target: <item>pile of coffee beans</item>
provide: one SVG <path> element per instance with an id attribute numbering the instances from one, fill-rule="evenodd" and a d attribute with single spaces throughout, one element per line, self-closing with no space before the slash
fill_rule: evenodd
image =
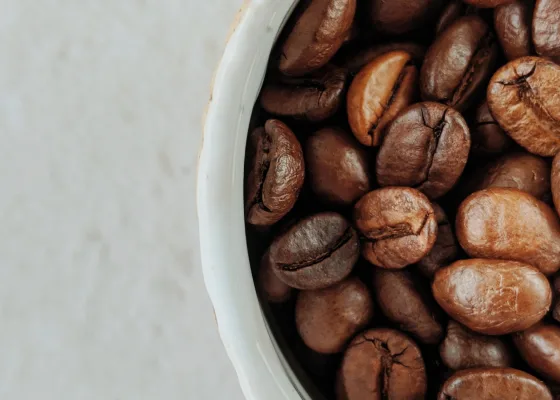
<path id="1" fill-rule="evenodd" d="M 279 36 L 252 119 L 246 152 L 245 209 L 248 250 L 262 307 L 275 338 L 295 373 L 315 399 L 548 400 L 560 396 L 560 65 L 560 0 L 302 0 Z"/>

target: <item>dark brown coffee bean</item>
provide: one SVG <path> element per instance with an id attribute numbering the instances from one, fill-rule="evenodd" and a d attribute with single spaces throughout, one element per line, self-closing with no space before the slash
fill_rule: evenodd
<path id="1" fill-rule="evenodd" d="M 560 221 L 557 214 L 547 205 L 527 193 L 515 189 L 505 188 L 493 188 L 477 192 L 468 197 L 461 205 L 458 211 L 456 223 L 456 230 L 458 241 L 466 252 L 472 257 L 477 257 L 519 261 L 527 263 L 536 267 L 546 275 L 554 274 L 560 267 Z"/>
<path id="2" fill-rule="evenodd" d="M 395 51 L 384 54 L 368 64 L 356 75 L 349 89 L 347 100 L 348 121 L 355 136 L 361 143 L 367 146 L 378 146 L 381 142 L 384 129 L 395 117 L 399 112 L 410 104 L 416 96 L 417 69 L 411 62 L 411 54 L 401 51 Z"/>
<path id="3" fill-rule="evenodd" d="M 440 353 L 443 363 L 448 367 L 455 370 L 483 367 L 507 367 L 512 365 L 513 361 L 513 355 L 511 350 L 500 338 L 478 334 L 474 332 L 454 321 L 450 321 L 447 328 L 447 335 L 439 348 Z"/>
<path id="4" fill-rule="evenodd" d="M 461 0 L 451 0 L 444 9 L 441 14 L 436 25 L 436 34 L 440 34 L 442 32 L 448 27 L 452 25 L 455 21 L 464 16 L 470 15 L 476 13 L 476 8 L 472 6 L 466 4 Z"/>
<path id="5" fill-rule="evenodd" d="M 348 277 L 359 257 L 359 242 L 357 234 L 346 219 L 337 213 L 328 212 L 313 215 L 297 223 L 274 240 L 270 247 L 268 260 L 277 276 L 287 284 L 295 288 L 305 290 L 322 289 L 333 285 Z"/>
<path id="6" fill-rule="evenodd" d="M 260 99 L 261 105 L 267 112 L 280 116 L 306 120 L 313 122 L 322 121 L 332 116 L 336 113 L 343 102 L 346 79 L 346 71 L 339 68 L 325 68 L 308 77 L 296 78 L 282 78 L 280 82 L 265 84 L 262 90 Z"/>
<path id="7" fill-rule="evenodd" d="M 483 156 L 503 153 L 508 150 L 513 146 L 514 142 L 502 129 L 491 114 L 489 110 L 487 101 L 484 101 L 477 109 L 473 126 L 471 130 L 472 150 L 473 154 Z"/>
<path id="8" fill-rule="evenodd" d="M 556 61 L 560 61 L 560 3 L 556 0 L 536 0 L 536 3 L 533 16 L 533 40 L 538 54 L 544 56 L 552 58 Z"/>
<path id="9" fill-rule="evenodd" d="M 314 193 L 323 200 L 336 205 L 351 205 L 369 191 L 371 186 L 369 174 L 368 155 L 351 134 L 345 132 L 337 128 L 325 128 L 312 135 L 306 143 L 305 154 L 309 182 Z"/>
<path id="10" fill-rule="evenodd" d="M 549 282 L 544 275 L 531 265 L 514 261 L 506 261 L 482 259 L 459 260 L 448 267 L 441 269 L 436 272 L 432 288 L 435 299 L 444 310 L 454 319 L 476 332 L 492 335 L 501 335 L 519 331 L 526 329 L 538 322 L 546 315 L 551 305 L 551 290 Z"/>
<path id="11" fill-rule="evenodd" d="M 283 303 L 288 301 L 292 297 L 294 290 L 293 288 L 289 286 L 277 277 L 275 273 L 272 269 L 272 265 L 268 261 L 268 254 L 264 254 L 258 274 L 258 287 L 261 294 L 265 300 L 271 303 Z"/>
<path id="12" fill-rule="evenodd" d="M 248 224 L 261 226 L 269 226 L 277 222 L 291 210 L 297 199 L 304 181 L 305 171 L 303 153 L 301 146 L 294 134 L 285 124 L 280 121 L 272 119 L 267 121 L 264 127 L 256 129 L 250 136 L 249 156 L 250 160 L 248 176 L 246 184 L 246 200 L 245 207 Z"/>
<path id="13" fill-rule="evenodd" d="M 416 188 L 432 199 L 440 197 L 449 191 L 455 184 L 461 175 L 466 164 L 470 148 L 470 134 L 467 124 L 461 115 L 451 108 L 439 103 L 426 102 L 416 104 L 403 111 L 389 126 L 377 157 L 376 165 L 377 181 L 382 186 L 408 186 Z"/>
<path id="14" fill-rule="evenodd" d="M 419 348 L 411 339 L 399 332 L 391 329 L 372 329 L 357 336 L 350 344 L 344 356 L 339 376 L 337 399 L 342 400 L 384 399 L 417 400 L 424 398 L 427 387 L 427 380 L 424 362 Z"/>
<path id="15" fill-rule="evenodd" d="M 560 66 L 550 61 L 536 57 L 523 57 L 509 63 L 503 67 L 492 77 L 488 90 L 488 103 L 492 114 L 503 129 L 518 143 L 532 153 L 544 156 L 554 156 L 560 149 L 560 99 L 557 93 L 557 89 L 560 84 Z"/>
<path id="16" fill-rule="evenodd" d="M 536 378 L 522 371 L 510 368 L 477 368 L 460 371 L 456 373 L 446 381 L 439 394 L 438 400 L 504 400 L 508 399 L 523 400 L 553 400 L 552 396 L 549 390 L 545 384 Z"/>
<path id="17" fill-rule="evenodd" d="M 479 16 L 471 15 L 459 19 L 438 36 L 426 53 L 426 57 L 420 75 L 420 84 L 422 96 L 424 100 L 436 101 L 451 106 L 460 111 L 466 110 L 483 87 L 492 72 L 497 59 L 498 50 L 490 28 Z"/>
<path id="18" fill-rule="evenodd" d="M 423 258 L 417 264 L 419 270 L 427 277 L 431 279 L 437 270 L 450 264 L 456 259 L 458 251 L 458 245 L 450 223 L 443 209 L 437 203 L 432 203 L 438 226 L 438 232 L 436 241 L 431 251 Z"/>
<path id="19" fill-rule="evenodd" d="M 535 54 L 532 42 L 532 21 L 534 5 L 534 0 L 514 0 L 497 7 L 494 11 L 494 23 L 496 32 L 504 53 L 509 61 L 514 59 Z"/>
<path id="20" fill-rule="evenodd" d="M 296 305 L 295 315 L 297 329 L 305 344 L 316 352 L 329 354 L 343 351 L 347 342 L 358 332 L 365 328 L 373 316 L 373 303 L 367 287 L 356 278 L 351 278 L 326 289 L 303 291 L 299 293 Z"/>
<path id="21" fill-rule="evenodd" d="M 403 51 L 410 54 L 412 62 L 416 65 L 421 65 L 426 51 L 425 46 L 411 42 L 389 42 L 391 43 L 381 44 L 368 48 L 357 53 L 352 53 L 343 60 L 341 65 L 351 73 L 354 74 L 360 71 L 365 66 L 377 58 L 387 53 L 395 51 Z"/>
<path id="22" fill-rule="evenodd" d="M 342 45 L 352 26 L 356 8 L 356 0 L 310 0 L 303 3 L 304 9 L 299 16 L 293 28 L 282 45 L 279 66 L 281 72 L 289 76 L 302 76 L 327 64 Z"/>
<path id="23" fill-rule="evenodd" d="M 560 384 L 560 327 L 554 325 L 538 324 L 524 331 L 514 335 L 514 342 L 521 355 L 532 368 L 545 377 Z"/>
<path id="24" fill-rule="evenodd" d="M 401 268 L 419 261 L 433 248 L 437 235 L 437 223 L 430 201 L 420 192 L 412 188 L 392 187 L 375 190 L 364 196 L 355 206 L 354 215 L 355 224 L 365 238 L 363 246 L 363 255 L 368 261 L 377 266 L 390 269 Z"/>
<path id="25" fill-rule="evenodd" d="M 474 191 L 497 187 L 518 189 L 532 195 L 537 198 L 542 200 L 549 195 L 551 186 L 550 181 L 551 172 L 548 163 L 543 159 L 537 156 L 527 153 L 510 153 L 501 157 L 487 165 L 482 173 L 474 178 L 478 181 L 473 184 Z"/>
<path id="26" fill-rule="evenodd" d="M 371 16 L 374 28 L 381 32 L 391 34 L 402 34 L 418 28 L 435 17 L 443 4 L 443 0 L 393 0 L 389 1 L 383 0 L 371 0 Z"/>
<path id="27" fill-rule="evenodd" d="M 554 295 L 554 305 L 552 315 L 555 320 L 559 322 L 560 322 L 560 274 L 557 274 L 553 280 L 552 284 Z"/>
<path id="28" fill-rule="evenodd" d="M 399 329 L 409 332 L 420 341 L 427 344 L 437 344 L 441 341 L 443 334 L 443 328 L 436 314 L 436 306 L 434 302 L 416 288 L 409 273 L 405 271 L 394 271 L 376 268 L 374 274 L 374 294 L 381 310 L 387 318 L 398 325 Z"/>
<path id="29" fill-rule="evenodd" d="M 551 186 L 553 199 L 558 215 L 560 215 L 560 152 L 554 159 L 552 165 L 551 182 Z"/>
<path id="30" fill-rule="evenodd" d="M 462 0 L 466 3 L 474 6 L 480 8 L 494 8 L 503 4 L 505 4 L 512 1 L 513 0 Z"/>

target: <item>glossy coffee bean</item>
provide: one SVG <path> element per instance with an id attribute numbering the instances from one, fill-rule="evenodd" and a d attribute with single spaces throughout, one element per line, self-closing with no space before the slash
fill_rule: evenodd
<path id="1" fill-rule="evenodd" d="M 339 375 L 339 384 L 337 390 L 337 400 L 388 399 L 411 400 L 423 399 L 427 388 L 427 380 L 424 362 L 419 348 L 410 338 L 396 330 L 380 328 L 366 331 L 355 338 L 350 344 L 344 356 Z"/>
<path id="2" fill-rule="evenodd" d="M 263 109 L 272 114 L 279 116 L 305 120 L 313 122 L 322 121 L 334 115 L 343 103 L 345 85 L 346 81 L 346 71 L 339 68 L 328 67 L 306 77 L 298 78 L 284 78 L 279 82 L 265 84 L 261 92 L 260 102 Z"/>
<path id="3" fill-rule="evenodd" d="M 472 6 L 468 5 L 461 0 L 451 0 L 445 7 L 442 12 L 436 24 L 436 34 L 440 34 L 457 20 L 464 16 L 470 15 L 476 13 L 476 8 Z"/>
<path id="4" fill-rule="evenodd" d="M 546 275 L 554 274 L 560 267 L 560 220 L 554 211 L 546 204 L 526 193 L 515 189 L 505 188 L 492 188 L 477 192 L 468 197 L 461 205 L 458 211 L 456 222 L 456 230 L 458 241 L 466 252 L 472 257 L 490 258 L 508 260 L 514 260 L 527 263 L 536 267 Z"/>
<path id="5" fill-rule="evenodd" d="M 450 264 L 456 259 L 458 251 L 458 245 L 451 225 L 443 209 L 437 203 L 432 203 L 438 226 L 438 232 L 436 241 L 431 251 L 417 263 L 418 270 L 427 277 L 431 279 L 437 270 Z"/>
<path id="6" fill-rule="evenodd" d="M 353 133 L 360 142 L 367 146 L 378 146 L 381 142 L 384 129 L 395 117 L 399 112 L 410 104 L 416 96 L 417 69 L 411 62 L 411 55 L 403 51 L 395 51 L 384 54 L 368 64 L 356 75 L 348 91 L 347 102 L 348 121 Z"/>
<path id="7" fill-rule="evenodd" d="M 511 153 L 503 156 L 490 163 L 485 169 L 483 173 L 478 175 L 478 181 L 474 186 L 475 191 L 497 187 L 518 189 L 530 194 L 535 197 L 542 200 L 549 195 L 551 186 L 550 179 L 551 174 L 549 165 L 543 158 L 527 153 Z"/>
<path id="8" fill-rule="evenodd" d="M 557 89 L 560 84 L 560 66 L 550 61 L 536 57 L 525 57 L 513 61 L 505 65 L 492 77 L 488 90 L 488 103 L 492 114 L 503 129 L 518 143 L 532 153 L 543 156 L 554 156 L 560 149 L 560 98 L 557 93 Z"/>
<path id="9" fill-rule="evenodd" d="M 447 328 L 447 334 L 439 348 L 441 359 L 446 366 L 454 370 L 458 370 L 482 367 L 508 367 L 512 365 L 513 361 L 513 352 L 500 338 L 491 336 L 482 335 L 474 332 L 454 321 L 450 321 Z"/>
<path id="10" fill-rule="evenodd" d="M 560 215 L 560 152 L 554 159 L 552 164 L 551 183 L 552 194 L 554 202 L 558 215 Z"/>
<path id="11" fill-rule="evenodd" d="M 474 6 L 480 8 L 494 8 L 512 1 L 513 0 L 462 0 L 466 3 Z"/>
<path id="12" fill-rule="evenodd" d="M 269 226 L 277 222 L 291 210 L 297 199 L 304 182 L 305 171 L 303 153 L 301 146 L 294 134 L 285 124 L 278 120 L 271 119 L 266 122 L 264 128 L 258 128 L 250 135 L 249 154 L 250 163 L 245 190 L 245 207 L 247 222 L 253 225 L 262 226 Z"/>
<path id="13" fill-rule="evenodd" d="M 310 0 L 303 4 L 303 9 L 291 31 L 282 45 L 279 66 L 281 72 L 289 76 L 302 76 L 327 64 L 341 46 L 351 30 L 356 8 L 356 0 Z"/>
<path id="14" fill-rule="evenodd" d="M 560 327 L 555 325 L 542 324 L 538 324 L 522 332 L 518 333 L 513 336 L 515 344 L 521 355 L 532 368 L 544 377 L 560 384 Z"/>
<path id="15" fill-rule="evenodd" d="M 373 191 L 364 196 L 356 205 L 354 211 L 354 217 L 355 225 L 364 237 L 364 241 L 362 249 L 363 256 L 371 263 L 379 267 L 392 269 L 401 268 L 419 261 L 432 249 L 437 237 L 437 222 L 430 202 L 422 193 L 412 188 L 390 187 Z"/>
<path id="16" fill-rule="evenodd" d="M 556 321 L 560 322 L 560 273 L 558 274 L 557 274 L 553 280 L 552 285 L 554 293 L 554 305 L 553 309 L 552 316 Z"/>
<path id="17" fill-rule="evenodd" d="M 356 74 L 365 66 L 377 58 L 387 53 L 395 51 L 403 51 L 409 53 L 413 64 L 417 65 L 421 65 L 426 51 L 425 47 L 419 44 L 412 42 L 392 42 L 384 44 L 380 44 L 349 55 L 340 64 L 352 74 Z"/>
<path id="18" fill-rule="evenodd" d="M 505 55 L 508 60 L 514 60 L 514 59 L 535 54 L 532 41 L 532 21 L 534 5 L 534 0 L 514 0 L 497 7 L 494 11 L 494 26 L 500 43 Z"/>
<path id="19" fill-rule="evenodd" d="M 477 108 L 474 123 L 471 130 L 472 150 L 473 154 L 482 156 L 500 154 L 505 152 L 513 146 L 514 142 L 502 129 L 491 114 L 489 110 L 487 101 L 485 101 Z"/>
<path id="20" fill-rule="evenodd" d="M 439 35 L 428 50 L 420 75 L 420 86 L 423 99 L 443 103 L 460 111 L 464 111 L 481 91 L 493 70 L 498 54 L 497 46 L 490 28 L 480 17 L 472 15 L 460 18 Z"/>
<path id="21" fill-rule="evenodd" d="M 407 271 L 394 271 L 377 268 L 374 273 L 374 292 L 377 303 L 385 316 L 399 327 L 399 329 L 410 333 L 422 343 L 431 344 L 438 344 L 443 336 L 443 328 L 436 314 L 436 303 L 416 288 L 412 277 Z"/>
<path id="22" fill-rule="evenodd" d="M 265 254 L 258 273 L 258 286 L 260 294 L 264 297 L 264 299 L 270 303 L 284 303 L 290 300 L 295 290 L 278 278 L 272 268 L 272 264 L 268 263 L 268 254 Z"/>
<path id="23" fill-rule="evenodd" d="M 385 138 L 379 151 L 376 162 L 377 181 L 382 186 L 407 186 L 416 188 L 432 199 L 440 197 L 449 191 L 455 184 L 461 175 L 466 164 L 470 148 L 470 135 L 468 127 L 462 116 L 456 111 L 449 107 L 442 104 L 429 102 L 415 104 L 402 112 L 388 127 Z"/>
<path id="24" fill-rule="evenodd" d="M 552 396 L 545 384 L 533 376 L 522 371 L 510 368 L 476 368 L 459 371 L 446 381 L 439 394 L 438 400 L 504 400 L 508 399 L 525 400 L 553 400 Z"/>
<path id="25" fill-rule="evenodd" d="M 373 316 L 373 303 L 367 287 L 356 278 L 350 278 L 326 289 L 302 291 L 298 294 L 295 312 L 295 316 L 297 329 L 305 344 L 316 352 L 328 354 L 342 352 L 347 342 L 358 332 L 365 328 Z"/>
<path id="26" fill-rule="evenodd" d="M 476 332 L 492 335 L 501 335 L 519 331 L 526 329 L 538 322 L 544 317 L 550 308 L 552 299 L 550 285 L 546 277 L 535 268 L 528 264 L 511 261 L 506 261 L 482 259 L 459 260 L 449 266 L 437 271 L 432 286 L 433 295 L 441 307 L 454 319 Z"/>
<path id="27" fill-rule="evenodd" d="M 294 225 L 275 239 L 269 248 L 267 261 L 281 280 L 292 287 L 304 290 L 309 290 L 325 288 L 333 285 L 345 279 L 351 272 L 359 256 L 359 240 L 356 232 L 345 218 L 336 213 L 327 212 L 313 215 L 302 220 Z"/>
<path id="28" fill-rule="evenodd" d="M 559 61 L 560 55 L 560 3 L 556 0 L 536 0 L 533 18 L 533 40 L 538 54 L 542 56 L 549 57 Z"/>
<path id="29" fill-rule="evenodd" d="M 421 27 L 427 22 L 433 19 L 437 14 L 444 2 L 443 0 L 393 0 L 389 1 L 383 0 L 369 0 L 371 3 L 371 20 L 375 29 L 381 32 L 391 34 L 402 34 Z"/>
<path id="30" fill-rule="evenodd" d="M 319 198 L 335 205 L 351 205 L 369 191 L 371 186 L 369 174 L 368 155 L 351 134 L 337 128 L 323 128 L 308 138 L 305 148 L 305 157 L 307 169 L 307 176 L 313 191 Z"/>

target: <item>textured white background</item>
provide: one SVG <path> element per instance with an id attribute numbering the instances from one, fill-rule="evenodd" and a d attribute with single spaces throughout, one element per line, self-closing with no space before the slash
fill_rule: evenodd
<path id="1" fill-rule="evenodd" d="M 200 270 L 195 202 L 196 162 L 201 133 L 201 115 L 207 99 L 212 73 L 222 51 L 228 29 L 241 0 L 0 0 L 0 400 L 169 400 L 242 399 L 235 374 L 219 340 Z"/>

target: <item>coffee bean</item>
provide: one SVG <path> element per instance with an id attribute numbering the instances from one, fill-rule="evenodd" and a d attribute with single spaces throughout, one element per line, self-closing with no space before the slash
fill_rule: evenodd
<path id="1" fill-rule="evenodd" d="M 475 7 L 466 4 L 461 0 L 451 0 L 444 9 L 441 14 L 436 25 L 436 34 L 440 34 L 457 20 L 462 17 L 469 15 L 476 14 L 477 11 Z"/>
<path id="2" fill-rule="evenodd" d="M 560 274 L 557 274 L 553 280 L 552 287 L 553 287 L 554 295 L 554 304 L 552 316 L 556 321 L 560 322 Z"/>
<path id="3" fill-rule="evenodd" d="M 427 381 L 425 367 L 420 350 L 414 342 L 406 336 L 395 330 L 381 328 L 367 331 L 357 336 L 350 344 L 344 356 L 339 376 L 337 400 L 387 399 L 415 400 L 424 398 L 427 387 Z"/>
<path id="4" fill-rule="evenodd" d="M 403 51 L 410 54 L 412 63 L 416 65 L 421 65 L 426 51 L 425 47 L 419 44 L 411 42 L 393 42 L 385 44 L 380 44 L 363 50 L 357 53 L 353 53 L 349 55 L 340 64 L 352 74 L 355 74 L 360 71 L 363 67 L 384 54 L 396 51 Z"/>
<path id="5" fill-rule="evenodd" d="M 532 368 L 545 377 L 554 381 L 560 384 L 560 327 L 554 325 L 538 324 L 522 332 L 518 333 L 513 336 L 515 345 L 524 359 Z"/>
<path id="6" fill-rule="evenodd" d="M 279 70 L 287 76 L 302 76 L 327 64 L 342 45 L 352 27 L 356 8 L 356 0 L 310 0 L 302 3 L 303 9 L 294 26 L 281 47 L 281 55 L 279 63 Z"/>
<path id="7" fill-rule="evenodd" d="M 398 113 L 412 102 L 416 96 L 417 69 L 411 62 L 411 54 L 401 51 L 395 51 L 384 54 L 368 64 L 356 75 L 349 89 L 347 100 L 348 121 L 355 136 L 361 143 L 367 146 L 378 146 L 381 142 L 384 129 L 394 118 Z"/>
<path id="8" fill-rule="evenodd" d="M 461 175 L 466 164 L 470 148 L 470 135 L 468 127 L 462 116 L 454 109 L 438 103 L 427 102 L 415 104 L 404 111 L 388 126 L 385 138 L 377 156 L 376 165 L 377 181 L 382 186 L 408 186 L 416 188 L 432 199 L 440 197 L 449 191 L 455 184 Z"/>
<path id="9" fill-rule="evenodd" d="M 373 316 L 373 303 L 367 287 L 356 278 L 351 278 L 325 289 L 305 291 L 301 291 L 298 296 L 295 313 L 297 330 L 307 346 L 319 353 L 337 353 L 343 351 L 347 342 L 358 332 L 362 330 L 370 321 Z"/>
<path id="10" fill-rule="evenodd" d="M 307 168 L 307 174 L 312 190 L 319 198 L 335 205 L 351 205 L 370 190 L 371 185 L 369 174 L 368 155 L 351 134 L 349 134 L 338 128 L 326 128 L 318 131 L 308 139 L 305 149 L 305 157 Z"/>
<path id="11" fill-rule="evenodd" d="M 324 120 L 334 115 L 338 110 L 343 101 L 346 78 L 346 71 L 342 69 L 329 67 L 314 73 L 308 77 L 296 78 L 281 78 L 280 82 L 265 84 L 261 92 L 260 102 L 263 109 L 272 114 L 315 122 Z"/>
<path id="12" fill-rule="evenodd" d="M 494 24 L 497 35 L 505 55 L 508 60 L 513 60 L 518 58 L 535 54 L 532 42 L 532 21 L 534 5 L 534 0 L 515 0 L 508 3 L 505 3 L 497 7 L 494 12 Z"/>
<path id="13" fill-rule="evenodd" d="M 258 277 L 258 286 L 261 294 L 265 300 L 271 303 L 284 303 L 290 300 L 294 292 L 293 288 L 289 286 L 277 277 L 272 269 L 272 265 L 268 261 L 268 254 L 263 255 L 263 261 L 259 270 Z"/>
<path id="14" fill-rule="evenodd" d="M 437 203 L 432 203 L 438 227 L 438 232 L 436 241 L 431 251 L 423 258 L 417 264 L 418 269 L 427 277 L 431 279 L 437 270 L 450 264 L 455 260 L 458 252 L 458 245 L 450 223 L 443 209 Z"/>
<path id="15" fill-rule="evenodd" d="M 437 222 L 430 202 L 423 194 L 416 190 L 410 188 L 392 187 L 375 190 L 367 194 L 356 204 L 354 212 L 354 221 L 359 231 L 364 235 L 363 256 L 374 265 L 385 268 L 401 268 L 419 261 L 433 248 L 437 235 Z"/>
<path id="16" fill-rule="evenodd" d="M 356 231 L 351 227 L 350 223 L 339 214 L 331 212 L 326 212 L 313 215 L 304 219 L 293 226 L 274 240 L 270 247 L 267 260 L 271 265 L 277 276 L 287 284 L 297 289 L 308 290 L 325 288 L 340 282 L 350 274 L 359 256 L 359 242 Z"/>
<path id="17" fill-rule="evenodd" d="M 547 275 L 554 274 L 560 267 L 560 222 L 558 216 L 549 206 L 526 193 L 515 189 L 505 188 L 493 188 L 477 192 L 468 197 L 461 205 L 458 212 L 456 223 L 456 230 L 458 241 L 466 252 L 472 257 L 490 258 L 508 260 L 514 260 L 531 264 Z"/>
<path id="18" fill-rule="evenodd" d="M 533 18 L 533 40 L 538 54 L 544 56 L 552 58 L 556 61 L 560 61 L 560 3 L 556 0 L 536 0 Z"/>
<path id="19" fill-rule="evenodd" d="M 473 154 L 482 156 L 500 154 L 510 149 L 514 143 L 512 139 L 504 132 L 491 114 L 489 110 L 487 101 L 484 101 L 477 109 L 473 126 L 471 130 L 472 148 Z"/>
<path id="20" fill-rule="evenodd" d="M 261 226 L 269 226 L 277 222 L 291 210 L 297 199 L 303 184 L 305 171 L 302 148 L 292 131 L 281 121 L 271 119 L 266 122 L 264 128 L 258 128 L 250 136 L 249 152 L 251 160 L 246 185 L 246 200 L 245 207 L 248 224 Z"/>
<path id="21" fill-rule="evenodd" d="M 531 400 L 552 400 L 552 396 L 545 384 L 536 378 L 522 371 L 510 368 L 479 368 L 460 371 L 455 374 L 445 382 L 438 396 L 438 400 L 496 400 L 500 399 Z"/>
<path id="22" fill-rule="evenodd" d="M 503 4 L 505 4 L 512 1 L 513 0 L 462 0 L 466 3 L 474 6 L 480 8 L 494 8 Z"/>
<path id="23" fill-rule="evenodd" d="M 492 335 L 501 335 L 526 329 L 538 322 L 546 315 L 551 305 L 551 289 L 547 278 L 535 268 L 528 264 L 510 261 L 480 259 L 458 260 L 451 265 L 436 272 L 432 288 L 435 299 L 444 310 L 454 319 L 476 332 Z"/>
<path id="24" fill-rule="evenodd" d="M 551 182 L 551 186 L 552 194 L 554 202 L 558 215 L 560 215 L 560 152 L 554 159 L 552 165 Z"/>
<path id="25" fill-rule="evenodd" d="M 550 61 L 536 57 L 522 57 L 503 66 L 492 78 L 488 90 L 488 102 L 490 110 L 502 128 L 518 143 L 532 153 L 543 156 L 554 156 L 560 149 L 560 99 L 557 93 L 557 89 L 560 84 L 560 66 Z"/>
<path id="26" fill-rule="evenodd" d="M 374 273 L 374 294 L 381 310 L 387 318 L 398 325 L 399 329 L 410 333 L 420 341 L 427 344 L 438 344 L 443 336 L 443 328 L 437 315 L 435 302 L 417 289 L 410 274 L 405 271 L 394 271 L 377 268 Z"/>
<path id="27" fill-rule="evenodd" d="M 480 17 L 472 15 L 460 18 L 439 35 L 428 50 L 420 75 L 420 86 L 423 99 L 443 103 L 461 111 L 467 109 L 482 89 L 493 71 L 497 58 L 497 46 L 490 28 Z"/>
<path id="28" fill-rule="evenodd" d="M 375 29 L 381 32 L 391 34 L 402 34 L 420 27 L 428 21 L 435 17 L 443 4 L 443 0 L 393 0 L 389 1 L 381 0 L 371 0 L 371 20 Z"/>
<path id="29" fill-rule="evenodd" d="M 511 350 L 500 338 L 478 334 L 474 332 L 454 321 L 450 321 L 447 328 L 447 334 L 439 349 L 443 363 L 448 367 L 455 370 L 483 367 L 507 367 L 512 365 L 513 361 L 513 355 Z"/>

